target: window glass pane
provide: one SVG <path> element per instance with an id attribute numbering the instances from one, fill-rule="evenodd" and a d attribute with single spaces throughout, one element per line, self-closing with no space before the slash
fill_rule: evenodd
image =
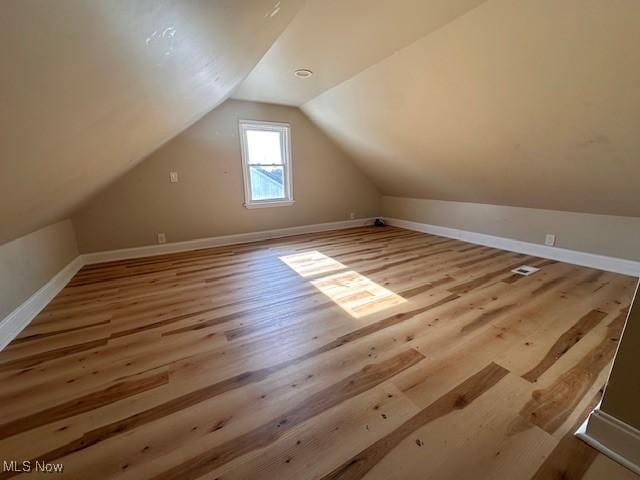
<path id="1" fill-rule="evenodd" d="M 247 138 L 248 154 L 248 158 L 249 164 L 282 164 L 281 138 L 281 133 L 276 131 L 269 131 L 247 130 L 246 134 Z"/>
<path id="2" fill-rule="evenodd" d="M 278 166 L 267 167 L 259 166 L 250 166 L 251 200 L 255 201 L 260 200 L 281 199 L 285 199 L 284 176 L 284 167 Z"/>

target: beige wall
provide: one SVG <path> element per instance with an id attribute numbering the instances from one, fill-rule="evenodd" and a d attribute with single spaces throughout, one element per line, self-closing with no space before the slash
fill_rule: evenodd
<path id="1" fill-rule="evenodd" d="M 640 375 L 638 371 L 640 355 L 640 298 L 637 291 L 635 299 L 626 324 L 618 351 L 616 355 L 601 407 L 602 410 L 636 428 L 640 430 Z"/>
<path id="2" fill-rule="evenodd" d="M 79 254 L 72 224 L 70 220 L 65 220 L 58 223 L 53 224 L 0 246 L 0 320 L 6 316 L 45 284 Z"/>
<path id="3" fill-rule="evenodd" d="M 303 4 L 303 0 L 186 1 L 180 0 L 86 1 L 3 0 L 0 34 L 0 153 L 0 244 L 66 218 L 89 198 L 162 144 L 225 100 L 261 58 Z"/>
<path id="4" fill-rule="evenodd" d="M 358 218 L 379 214 L 379 193 L 343 152 L 297 108 L 229 100 L 172 140 L 102 192 L 72 217 L 81 252 L 89 252 L 153 244 L 157 243 L 156 233 L 165 232 L 168 242 L 349 219 L 352 211 Z M 244 199 L 238 126 L 238 119 L 267 120 L 291 123 L 293 158 L 293 190 L 296 203 L 290 207 L 247 209 L 243 206 Z M 180 181 L 175 184 L 169 182 L 169 171 L 178 171 Z"/>
<path id="5" fill-rule="evenodd" d="M 487 234 L 540 244 L 544 244 L 545 234 L 552 233 L 556 235 L 556 246 L 569 249 L 640 261 L 640 218 L 590 214 L 482 204 L 384 196 L 382 200 L 382 215 L 390 217 Z"/>

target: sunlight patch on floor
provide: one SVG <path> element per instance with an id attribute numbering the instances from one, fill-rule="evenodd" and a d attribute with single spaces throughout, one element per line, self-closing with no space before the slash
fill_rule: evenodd
<path id="1" fill-rule="evenodd" d="M 309 281 L 312 284 L 354 318 L 358 318 L 407 302 L 404 298 L 385 288 L 366 277 L 352 270 L 347 270 L 345 265 L 317 251 L 310 251 L 279 257 L 279 259 L 304 278 L 343 270 L 342 272 L 336 273 Z"/>
<path id="2" fill-rule="evenodd" d="M 354 271 L 346 271 L 311 281 L 312 284 L 330 298 L 344 310 L 352 316 L 356 318 L 371 314 L 402 303 L 407 302 L 404 298 L 383 287 L 364 276 Z"/>
<path id="3" fill-rule="evenodd" d="M 305 278 L 311 276 L 331 272 L 338 270 L 345 269 L 345 265 L 317 251 L 311 251 L 280 257 L 279 258 L 292 269 Z"/>

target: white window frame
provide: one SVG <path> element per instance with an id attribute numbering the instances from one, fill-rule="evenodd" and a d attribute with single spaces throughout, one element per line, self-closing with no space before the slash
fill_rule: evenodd
<path id="1" fill-rule="evenodd" d="M 247 208 L 261 208 L 283 206 L 290 206 L 294 204 L 292 184 L 292 165 L 290 125 L 287 123 L 247 120 L 239 120 L 239 127 L 245 200 L 244 205 Z M 248 157 L 248 149 L 246 132 L 250 130 L 271 131 L 276 131 L 280 133 L 281 143 L 281 151 L 283 155 L 283 169 L 285 197 L 281 199 L 255 200 L 251 199 L 250 163 Z"/>

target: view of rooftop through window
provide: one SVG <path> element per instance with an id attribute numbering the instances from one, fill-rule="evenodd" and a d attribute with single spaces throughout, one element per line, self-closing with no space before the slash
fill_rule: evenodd
<path id="1" fill-rule="evenodd" d="M 251 199 L 256 200 L 281 199 L 285 197 L 284 190 L 283 167 L 263 166 L 254 166 L 250 166 Z"/>

